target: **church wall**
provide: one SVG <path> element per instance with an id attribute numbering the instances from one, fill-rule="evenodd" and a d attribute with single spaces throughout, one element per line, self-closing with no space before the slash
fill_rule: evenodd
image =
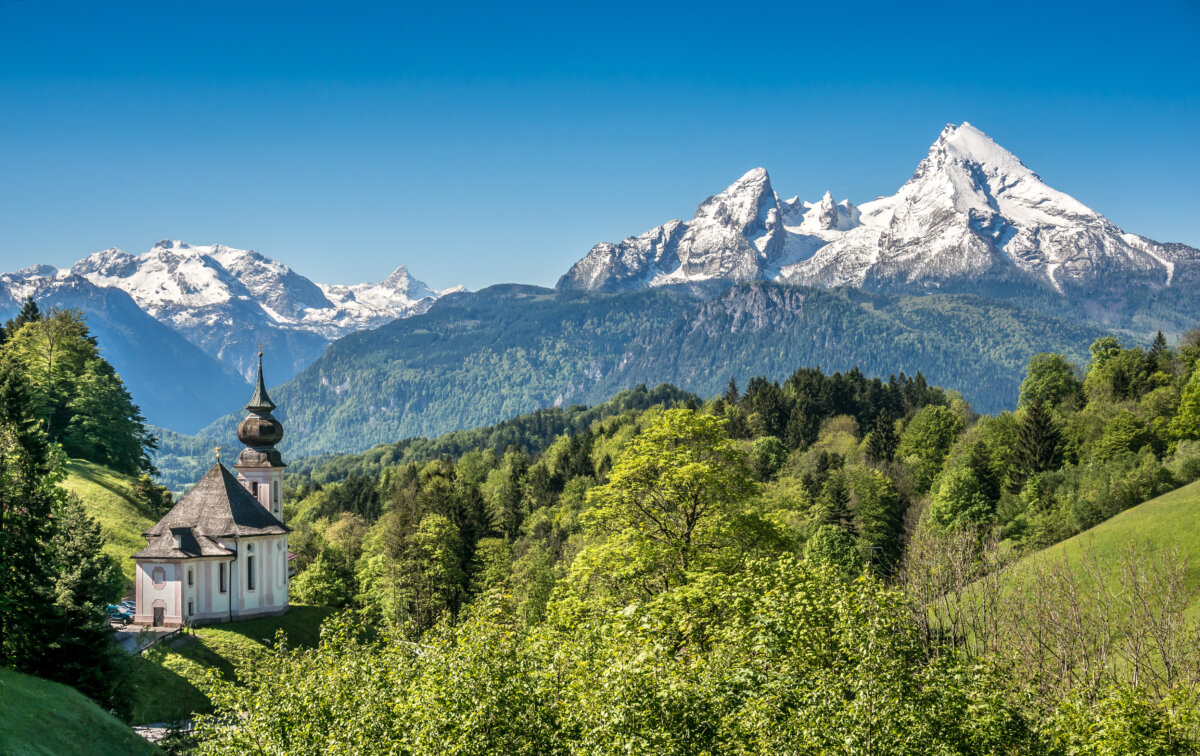
<path id="1" fill-rule="evenodd" d="M 237 592 L 235 598 L 235 616 L 262 613 L 269 613 L 285 610 L 288 605 L 288 595 L 286 575 L 287 536 L 264 536 L 239 539 L 237 565 Z M 254 590 L 248 589 L 248 574 L 251 556 L 253 556 Z"/>
<path id="2" fill-rule="evenodd" d="M 179 561 L 148 561 L 138 560 L 135 575 L 135 589 L 137 612 L 133 621 L 140 623 L 151 624 L 153 620 L 153 608 L 160 600 L 164 609 L 164 623 L 169 626 L 176 626 L 182 623 L 182 590 L 183 570 Z M 154 580 L 154 571 L 156 567 L 163 570 L 161 583 L 156 587 Z"/>

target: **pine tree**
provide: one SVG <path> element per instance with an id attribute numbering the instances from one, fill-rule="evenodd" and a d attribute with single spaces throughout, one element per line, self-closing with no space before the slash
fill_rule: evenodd
<path id="1" fill-rule="evenodd" d="M 0 355 L 0 666 L 35 672 L 41 670 L 54 630 L 50 623 L 54 616 L 53 569 L 48 545 L 53 532 L 53 514 L 63 492 L 56 485 L 62 476 L 32 408 L 32 401 L 20 365 L 6 355 Z"/>
<path id="2" fill-rule="evenodd" d="M 1058 423 L 1040 399 L 1027 405 L 1018 428 L 1017 441 L 1014 451 L 1015 468 L 1019 484 L 1032 475 L 1057 468 L 1061 464 L 1063 456 L 1063 435 Z"/>
<path id="3" fill-rule="evenodd" d="M 107 707 L 121 709 L 127 701 L 122 682 L 122 653 L 112 643 L 106 605 L 119 599 L 123 585 L 123 576 L 114 559 L 102 551 L 103 541 L 99 524 L 87 514 L 79 500 L 70 495 L 59 509 L 55 532 L 49 548 L 56 575 L 54 583 L 56 631 L 41 675 L 71 685 Z"/>
<path id="4" fill-rule="evenodd" d="M 1164 359 L 1168 354 L 1168 348 L 1167 341 L 1161 329 L 1156 335 L 1149 350 L 1146 355 L 1145 368 L 1145 372 L 1147 376 L 1151 375 L 1161 370 Z"/>
<path id="5" fill-rule="evenodd" d="M 826 480 L 818 503 L 821 523 L 837 525 L 852 535 L 857 535 L 854 514 L 851 508 L 851 499 L 849 489 L 842 475 L 834 474 Z"/>
<path id="6" fill-rule="evenodd" d="M 896 433 L 894 419 L 886 412 L 880 412 L 875 422 L 875 427 L 867 436 L 866 452 L 869 459 L 877 463 L 889 462 L 894 459 L 895 451 L 900 440 Z"/>
<path id="7" fill-rule="evenodd" d="M 981 441 L 977 440 L 971 447 L 968 459 L 968 465 L 979 485 L 980 492 L 984 495 L 990 504 L 994 504 L 999 500 L 1001 492 L 1001 480 L 994 467 L 986 445 Z"/>
<path id="8" fill-rule="evenodd" d="M 7 329 L 10 334 L 14 333 L 27 323 L 40 321 L 42 318 L 39 308 L 31 294 L 25 301 L 21 309 L 15 319 L 9 321 Z"/>
<path id="9" fill-rule="evenodd" d="M 735 405 L 739 403 L 740 399 L 740 392 L 736 383 L 735 379 L 731 376 L 730 380 L 723 398 L 728 405 Z"/>

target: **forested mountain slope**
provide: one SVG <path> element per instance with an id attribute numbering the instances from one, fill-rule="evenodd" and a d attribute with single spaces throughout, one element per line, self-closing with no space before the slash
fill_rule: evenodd
<path id="1" fill-rule="evenodd" d="M 287 429 L 283 445 L 292 458 L 312 453 L 357 451 L 381 442 L 480 426 L 544 407 L 601 402 L 623 389 L 666 382 L 702 395 L 716 394 L 732 376 L 742 381 L 754 374 L 781 379 L 798 365 L 820 366 L 829 372 L 859 367 L 868 374 L 924 373 L 931 382 L 962 387 L 965 397 L 981 411 L 996 411 L 1014 405 L 1022 367 L 1033 352 L 1063 352 L 1078 359 L 1099 330 L 1056 320 L 1006 304 L 968 295 L 908 297 L 849 290 L 825 290 L 759 282 L 729 288 L 707 301 L 675 286 L 620 294 L 553 291 L 509 284 L 442 298 L 427 313 L 343 338 L 300 375 L 272 391 Z M 203 431 L 205 437 L 230 441 L 240 416 L 234 412 Z"/>

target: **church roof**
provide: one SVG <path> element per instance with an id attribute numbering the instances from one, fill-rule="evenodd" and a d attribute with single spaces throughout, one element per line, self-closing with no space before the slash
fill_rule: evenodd
<path id="1" fill-rule="evenodd" d="M 147 548 L 133 556 L 166 556 L 167 551 L 180 553 L 175 557 L 220 555 L 208 552 L 214 548 L 224 550 L 214 542 L 216 538 L 227 537 L 285 534 L 291 530 L 262 505 L 219 461 L 196 484 L 157 524 L 144 534 L 150 540 Z M 174 535 L 180 535 L 180 547 L 174 548 Z"/>
<path id="2" fill-rule="evenodd" d="M 232 556 L 236 553 L 225 548 L 211 538 L 195 532 L 191 527 L 172 527 L 155 536 L 149 536 L 147 547 L 133 555 L 133 558 L 175 559 L 214 556 Z M 175 538 L 179 539 L 177 547 Z"/>

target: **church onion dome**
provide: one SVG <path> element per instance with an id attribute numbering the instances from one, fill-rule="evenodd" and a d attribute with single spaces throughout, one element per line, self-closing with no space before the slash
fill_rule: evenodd
<path id="1" fill-rule="evenodd" d="M 277 407 L 267 394 L 263 376 L 262 361 L 262 353 L 260 349 L 256 389 L 246 408 L 250 413 L 238 426 L 237 437 L 247 448 L 240 453 L 238 460 L 238 466 L 273 467 L 280 467 L 284 466 L 278 451 L 273 446 L 283 438 L 283 426 L 270 412 Z"/>

